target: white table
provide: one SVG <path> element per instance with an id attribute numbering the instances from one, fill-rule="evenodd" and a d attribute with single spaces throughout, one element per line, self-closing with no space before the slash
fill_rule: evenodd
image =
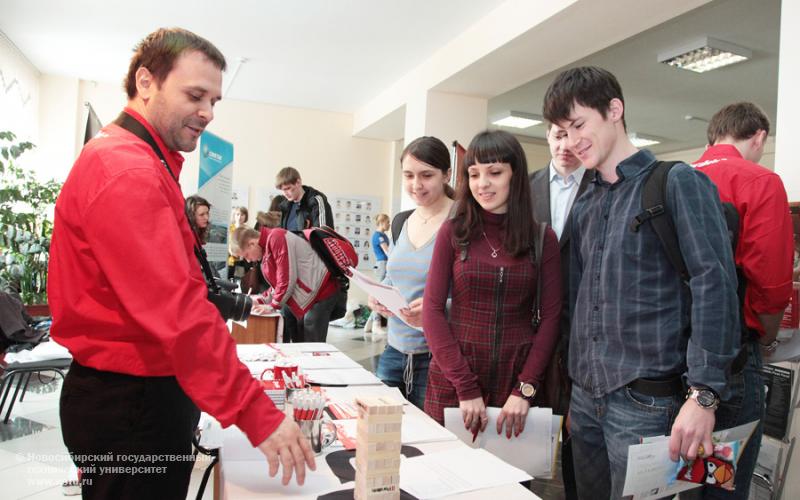
<path id="1" fill-rule="evenodd" d="M 280 485 L 280 472 L 277 478 L 269 478 L 266 459 L 249 445 L 240 431 L 234 427 L 222 431 L 217 424 L 204 432 L 204 443 L 221 444 L 220 461 L 215 474 L 215 490 L 221 498 L 233 500 L 272 498 L 315 499 L 321 494 L 353 488 L 353 482 L 342 483 L 327 464 L 325 457 L 329 454 L 343 449 L 338 441 L 324 450 L 316 459 L 317 471 L 307 471 L 304 487 L 297 486 L 294 480 L 287 486 Z M 407 435 L 406 429 L 409 424 L 421 431 L 422 440 L 427 436 L 437 441 L 408 444 L 427 454 L 459 448 L 470 449 L 450 433 L 437 432 L 442 427 L 416 407 L 405 400 L 404 443 Z M 505 500 L 539 498 L 519 483 L 515 483 L 446 497 L 454 499 L 472 499 L 501 498 Z M 326 392 L 332 400 L 342 397 L 351 396 L 354 390 L 367 392 L 380 385 L 341 388 L 335 387 L 326 388 Z M 315 345 L 313 350 L 332 351 L 332 345 Z M 302 369 L 302 357 L 297 357 L 297 351 L 309 350 L 294 345 L 295 355 Z M 367 371 L 360 367 L 345 369 Z M 435 426 L 425 431 L 425 425 Z M 259 370 L 265 361 L 259 361 Z M 226 458 L 226 446 L 230 453 Z"/>

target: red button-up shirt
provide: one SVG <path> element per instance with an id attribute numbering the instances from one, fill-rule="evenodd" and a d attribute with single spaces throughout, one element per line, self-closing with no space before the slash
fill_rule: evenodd
<path id="1" fill-rule="evenodd" d="M 139 376 L 175 376 L 181 387 L 200 409 L 214 416 L 224 427 L 235 423 L 256 446 L 273 432 L 284 418 L 238 358 L 234 342 L 216 308 L 207 299 L 207 289 L 193 250 L 194 238 L 184 212 L 184 198 L 178 185 L 149 146 L 129 132 L 112 123 L 85 146 L 67 178 L 56 204 L 48 285 L 49 302 L 53 316 L 52 337 L 69 349 L 77 363 L 96 369 Z M 175 175 L 179 176 L 184 157 L 167 149 L 154 129 L 136 112 L 126 107 L 126 112 L 142 123 L 154 137 Z"/>
<path id="2" fill-rule="evenodd" d="M 736 265 L 742 269 L 747 281 L 744 310 L 746 324 L 763 335 L 764 330 L 758 318 L 758 314 L 773 314 L 782 312 L 788 304 L 792 288 L 793 242 L 793 231 L 785 188 L 779 176 L 768 169 L 744 159 L 734 145 L 720 144 L 708 148 L 703 155 L 694 165 L 715 183 L 722 201 L 733 203 L 740 216 L 739 236 L 735 256 Z"/>

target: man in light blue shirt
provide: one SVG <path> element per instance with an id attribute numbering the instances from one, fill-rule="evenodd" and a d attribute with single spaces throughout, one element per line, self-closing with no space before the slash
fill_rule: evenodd
<path id="1" fill-rule="evenodd" d="M 545 373 L 545 381 L 543 385 L 546 398 L 542 403 L 552 407 L 557 414 L 566 415 L 569 406 L 570 392 L 570 384 L 567 372 L 567 358 L 570 321 L 567 307 L 568 301 L 569 281 L 571 209 L 575 199 L 581 195 L 591 179 L 592 175 L 585 175 L 586 169 L 567 147 L 567 132 L 556 125 L 550 124 L 547 131 L 547 138 L 552 158 L 548 166 L 533 173 L 530 178 L 534 216 L 536 222 L 546 222 L 552 227 L 559 239 L 564 297 L 559 339 L 551 361 Z M 562 475 L 566 500 L 577 500 L 569 436 L 565 427 L 562 445 Z"/>
<path id="2" fill-rule="evenodd" d="M 549 173 L 551 226 L 560 240 L 573 203 L 578 193 L 586 169 L 580 163 L 578 159 L 563 147 L 565 132 L 556 126 L 551 126 L 548 135 L 548 140 L 553 157 L 548 168 Z"/>

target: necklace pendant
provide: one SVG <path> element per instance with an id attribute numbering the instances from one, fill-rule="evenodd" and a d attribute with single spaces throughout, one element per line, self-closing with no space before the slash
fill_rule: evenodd
<path id="1" fill-rule="evenodd" d="M 497 250 L 493 250 L 491 253 L 491 257 L 493 258 L 497 258 L 498 255 Z"/>

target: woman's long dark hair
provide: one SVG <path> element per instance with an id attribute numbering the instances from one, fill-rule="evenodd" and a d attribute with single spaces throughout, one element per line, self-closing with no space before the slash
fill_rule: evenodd
<path id="1" fill-rule="evenodd" d="M 409 155 L 424 163 L 442 171 L 443 174 L 446 178 L 451 167 L 450 152 L 445 144 L 438 138 L 431 136 L 423 136 L 414 140 L 405 147 L 400 158 L 401 163 Z M 444 192 L 447 197 L 453 200 L 455 193 L 454 188 L 446 183 L 444 187 Z"/>
<path id="2" fill-rule="evenodd" d="M 487 130 L 476 135 L 470 143 L 458 172 L 459 181 L 458 185 L 456 214 L 453 223 L 454 240 L 457 245 L 467 245 L 471 240 L 480 236 L 482 229 L 482 208 L 472 195 L 469 184 L 468 168 L 477 163 L 509 163 L 512 170 L 506 216 L 504 224 L 505 233 L 503 247 L 510 255 L 517 257 L 529 252 L 534 239 L 536 225 L 532 213 L 532 201 L 528 177 L 526 156 L 518 140 L 508 132 L 499 130 L 491 131 Z"/>
<path id="3" fill-rule="evenodd" d="M 195 212 L 198 207 L 205 206 L 210 210 L 211 206 L 209 202 L 204 198 L 197 195 L 191 195 L 185 199 L 185 210 L 190 226 L 199 239 L 202 245 L 208 241 L 210 222 L 205 228 L 198 228 L 196 223 Z"/>

